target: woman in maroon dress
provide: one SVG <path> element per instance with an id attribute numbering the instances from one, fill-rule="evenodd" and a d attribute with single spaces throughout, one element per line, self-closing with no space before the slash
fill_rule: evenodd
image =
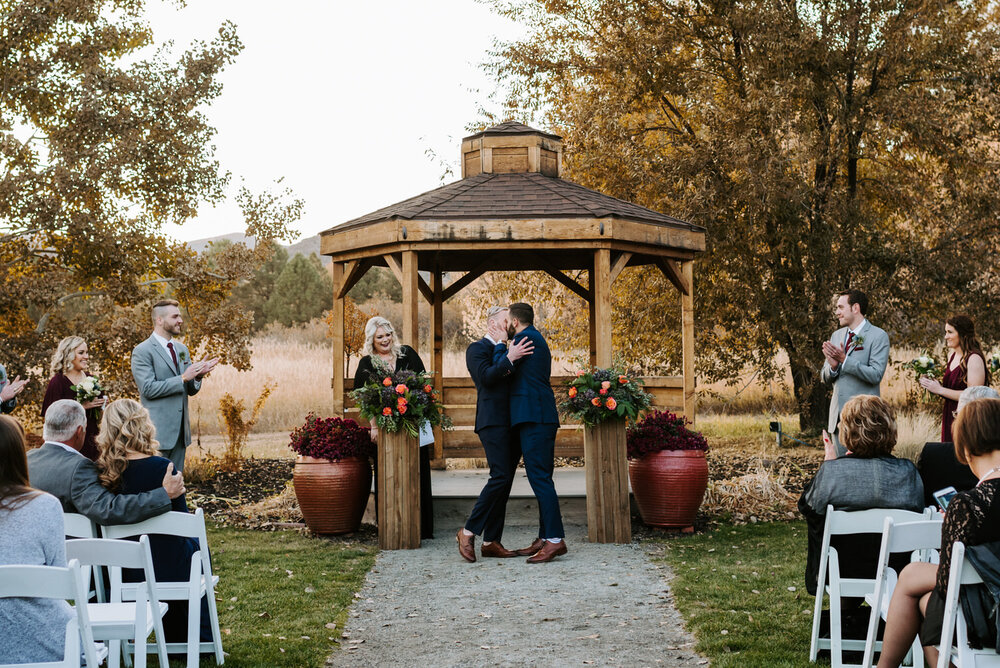
<path id="1" fill-rule="evenodd" d="M 41 410 L 43 418 L 48 407 L 56 401 L 64 399 L 77 400 L 77 394 L 72 388 L 89 376 L 89 352 L 85 340 L 78 336 L 70 336 L 61 340 L 51 360 L 50 371 L 53 375 L 49 382 L 42 404 Z M 105 396 L 97 399 L 82 403 L 87 415 L 86 439 L 80 452 L 94 462 L 99 454 L 95 443 L 99 429 L 100 411 L 108 400 Z"/>
<path id="2" fill-rule="evenodd" d="M 976 338 L 973 320 L 965 315 L 956 315 L 946 321 L 945 328 L 945 343 L 950 352 L 944 375 L 941 382 L 927 377 L 920 378 L 920 385 L 929 392 L 942 396 L 944 400 L 942 419 L 942 442 L 952 442 L 952 426 L 958 406 L 958 400 L 963 390 L 970 386 L 989 385 L 990 379 L 981 345 Z"/>

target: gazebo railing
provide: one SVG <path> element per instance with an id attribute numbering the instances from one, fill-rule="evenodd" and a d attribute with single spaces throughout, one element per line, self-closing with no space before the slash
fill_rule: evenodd
<path id="1" fill-rule="evenodd" d="M 454 423 L 454 430 L 442 432 L 435 444 L 435 458 L 484 458 L 485 453 L 474 429 L 476 409 L 476 389 L 470 377 L 444 377 L 444 409 Z M 683 414 L 683 376 L 678 376 L 642 377 L 647 391 L 653 395 L 653 408 Z M 583 433 L 581 424 L 561 418 L 561 425 L 557 434 L 555 456 L 560 457 L 583 457 Z M 561 401 L 565 391 L 563 384 L 569 377 L 552 377 L 552 385 L 557 401 Z M 344 399 L 345 417 L 359 419 L 358 410 L 348 394 Z M 352 379 L 345 379 L 345 387 L 352 387 Z"/>

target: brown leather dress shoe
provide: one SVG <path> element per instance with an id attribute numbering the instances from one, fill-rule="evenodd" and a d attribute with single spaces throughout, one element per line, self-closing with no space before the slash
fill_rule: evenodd
<path id="1" fill-rule="evenodd" d="M 463 529 L 459 529 L 456 537 L 458 544 L 458 550 L 463 559 L 469 562 L 476 562 L 476 558 L 474 548 L 475 535 L 469 536 L 465 534 Z"/>
<path id="2" fill-rule="evenodd" d="M 527 563 L 543 563 L 551 561 L 557 556 L 564 555 L 568 552 L 565 540 L 558 543 L 553 543 L 545 540 L 543 547 L 533 556 L 526 559 Z"/>
<path id="3" fill-rule="evenodd" d="M 506 549 L 499 541 L 494 541 L 488 544 L 482 544 L 481 549 L 481 556 L 485 558 L 509 558 L 519 556 L 518 552 Z"/>
<path id="4" fill-rule="evenodd" d="M 535 554 L 541 549 L 545 542 L 541 538 L 536 538 L 531 545 L 526 548 L 515 550 L 515 553 L 519 556 L 530 556 Z"/>

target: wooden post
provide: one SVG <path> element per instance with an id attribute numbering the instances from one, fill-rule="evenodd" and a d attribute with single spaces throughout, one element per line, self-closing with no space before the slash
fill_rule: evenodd
<path id="1" fill-rule="evenodd" d="M 439 397 L 443 397 L 444 382 L 443 361 L 443 273 L 439 266 L 435 266 L 432 276 L 432 288 L 433 298 L 431 306 L 431 320 L 432 342 L 433 347 L 431 368 L 434 373 L 434 385 Z M 435 427 L 433 448 L 432 467 L 444 469 L 443 448 L 443 432 L 440 427 Z"/>
<path id="2" fill-rule="evenodd" d="M 695 421 L 696 407 L 695 359 L 693 261 L 688 261 L 681 264 L 683 278 L 687 288 L 686 293 L 682 292 L 681 299 L 682 323 L 683 380 L 683 395 L 684 415 L 693 425 Z"/>
<path id="3" fill-rule="evenodd" d="M 379 548 L 387 550 L 420 548 L 420 508 L 419 451 L 417 439 L 408 435 L 405 431 L 390 433 L 380 429 L 378 436 L 378 518 Z"/>
<path id="4" fill-rule="evenodd" d="M 344 413 L 345 386 L 344 382 L 345 370 L 345 350 L 344 343 L 345 325 L 344 298 L 338 298 L 337 294 L 344 279 L 344 265 L 339 262 L 331 262 L 329 269 L 333 287 L 334 297 L 332 311 L 333 320 L 332 335 L 332 345 L 333 377 L 332 381 L 333 395 L 333 414 L 338 417 L 343 417 Z"/>
<path id="5" fill-rule="evenodd" d="M 603 543 L 627 543 L 631 541 L 631 530 L 625 424 L 623 420 L 611 419 L 591 428 L 584 428 L 584 456 L 586 468 L 586 480 L 588 535 L 590 542 Z"/>
<path id="6" fill-rule="evenodd" d="M 589 341 L 590 363 L 591 367 L 596 366 L 597 352 L 597 324 L 595 306 L 595 292 L 594 288 L 595 282 L 595 273 L 594 268 L 589 268 L 588 273 L 590 296 L 588 300 L 589 318 Z"/>
<path id="7" fill-rule="evenodd" d="M 400 343 L 407 344 L 419 353 L 420 348 L 419 341 L 419 304 L 417 262 L 417 255 L 415 251 L 403 251 L 402 256 L 402 274 L 401 278 L 403 310 L 403 322 L 401 326 L 401 332 Z"/>
<path id="8" fill-rule="evenodd" d="M 595 252 L 591 291 L 593 295 L 594 305 L 592 310 L 594 322 L 592 326 L 596 333 L 596 365 L 600 367 L 609 367 L 612 363 L 612 324 L 611 301 L 611 287 L 610 278 L 611 270 L 609 249 L 599 249 Z"/>

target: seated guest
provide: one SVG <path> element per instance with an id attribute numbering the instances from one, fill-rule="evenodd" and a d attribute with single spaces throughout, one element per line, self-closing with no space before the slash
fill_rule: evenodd
<path id="1" fill-rule="evenodd" d="M 890 601 L 882 651 L 878 664 L 879 668 L 899 666 L 919 631 L 927 666 L 937 664 L 944 610 L 944 598 L 948 584 L 953 542 L 960 541 L 967 546 L 1000 541 L 1000 399 L 980 399 L 968 403 L 959 413 L 953 425 L 954 446 L 958 461 L 969 466 L 979 481 L 973 489 L 958 493 L 951 501 L 943 521 L 939 564 L 923 563 L 908 564 L 902 571 Z M 976 638 L 971 623 L 969 643 L 995 647 L 995 638 Z"/>
<path id="2" fill-rule="evenodd" d="M 797 506 L 807 519 L 808 541 L 806 584 L 810 595 L 816 592 L 826 508 L 829 503 L 837 510 L 855 511 L 876 508 L 893 508 L 919 512 L 923 510 L 923 486 L 916 468 L 909 460 L 896 458 L 891 454 L 896 442 L 897 428 L 893 409 L 879 397 L 868 395 L 857 395 L 844 404 L 840 420 L 841 444 L 848 449 L 847 455 L 838 459 L 833 445 L 825 433 L 826 457 L 816 475 L 805 487 Z M 845 577 L 875 577 L 880 546 L 880 536 L 876 534 L 839 536 L 832 544 L 841 555 L 851 555 L 850 559 L 840 559 L 841 575 Z"/>
<path id="3" fill-rule="evenodd" d="M 0 416 L 0 565 L 25 565 L 66 566 L 65 544 L 62 509 L 57 498 L 30 488 L 23 431 L 16 421 L 6 416 Z M 75 616 L 67 602 L 55 599 L 10 597 L 0 599 L 0 664 L 36 663 L 60 661 L 64 658 L 66 623 Z"/>
<path id="4" fill-rule="evenodd" d="M 86 416 L 83 407 L 74 400 L 60 400 L 53 403 L 46 412 L 43 430 L 44 445 L 26 454 L 29 473 L 34 488 L 53 494 L 61 503 L 64 511 L 83 514 L 95 523 L 103 525 L 135 523 L 171 510 L 171 500 L 184 494 L 183 478 L 170 467 L 163 476 L 160 487 L 140 495 L 120 495 L 109 491 L 100 483 L 96 465 L 79 452 L 86 437 Z"/>
<path id="5" fill-rule="evenodd" d="M 18 375 L 12 382 L 8 376 L 5 367 L 0 363 L 0 412 L 5 413 L 10 413 L 17 407 L 17 396 L 24 388 L 27 383 L 27 379 L 23 380 Z"/>
<path id="6" fill-rule="evenodd" d="M 89 377 L 88 371 L 90 367 L 88 346 L 85 340 L 78 336 L 69 336 L 60 341 L 50 363 L 51 378 L 49 382 L 42 402 L 41 413 L 43 417 L 51 404 L 60 399 L 77 399 L 77 394 L 73 388 Z M 96 440 L 100 410 L 108 400 L 105 396 L 82 403 L 87 415 L 86 437 L 81 452 L 84 456 L 93 461 L 97 458 Z"/>
<path id="7" fill-rule="evenodd" d="M 108 405 L 102 418 L 98 442 L 99 455 L 97 463 L 101 483 L 110 491 L 122 496 L 130 496 L 161 489 L 163 477 L 173 466 L 169 459 L 159 456 L 158 443 L 155 438 L 155 428 L 145 407 L 132 399 L 119 399 Z M 181 582 L 188 581 L 192 555 L 200 548 L 196 539 L 173 536 L 150 535 L 149 540 L 156 580 L 160 582 Z M 170 601 L 168 610 L 163 619 L 166 642 L 184 642 L 187 638 L 187 623 L 188 607 L 186 601 Z M 201 640 L 212 641 L 207 600 L 203 598 L 201 616 Z M 173 497 L 171 511 L 188 513 L 184 495 Z M 142 571 L 132 572 L 124 571 L 123 578 L 127 581 L 143 581 Z"/>
<path id="8" fill-rule="evenodd" d="M 953 442 L 926 443 L 919 458 L 918 467 L 924 485 L 925 505 L 935 505 L 933 493 L 949 486 L 953 487 L 958 491 L 966 491 L 975 487 L 978 480 L 967 465 L 960 464 L 957 459 Z M 980 399 L 1000 399 L 1000 393 L 988 386 L 976 385 L 963 390 L 958 401 L 956 417 L 969 402 Z"/>

